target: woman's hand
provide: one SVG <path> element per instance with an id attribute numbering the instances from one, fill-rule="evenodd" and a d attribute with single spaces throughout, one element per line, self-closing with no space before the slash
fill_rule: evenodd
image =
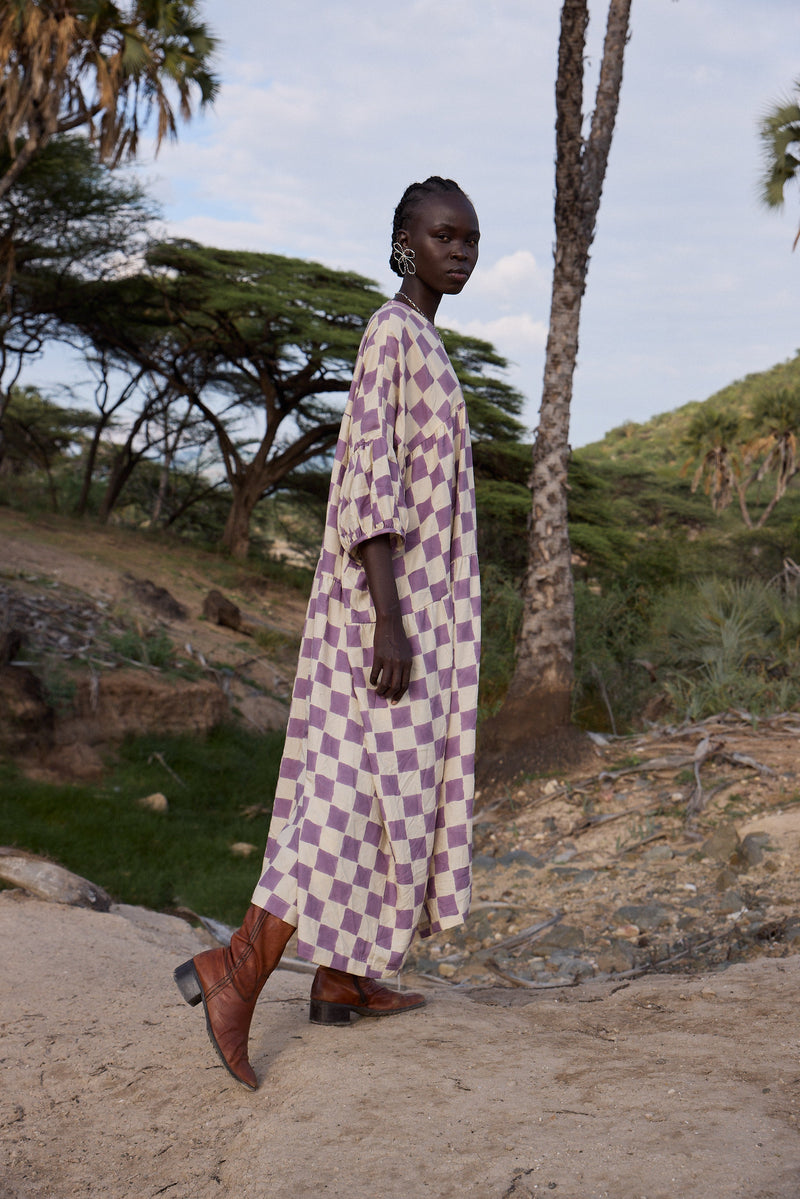
<path id="1" fill-rule="evenodd" d="M 411 645 L 406 635 L 399 611 L 382 616 L 378 616 L 376 620 L 373 653 L 373 663 L 369 682 L 375 686 L 379 695 L 384 696 L 394 703 L 398 702 L 407 691 L 410 679 L 412 659 Z"/>
<path id="2" fill-rule="evenodd" d="M 383 534 L 362 543 L 361 556 L 371 597 L 376 610 L 376 620 L 370 683 L 376 687 L 378 694 L 387 698 L 394 703 L 398 702 L 407 691 L 410 679 L 412 659 L 411 645 L 404 630 L 394 575 L 389 534 Z"/>

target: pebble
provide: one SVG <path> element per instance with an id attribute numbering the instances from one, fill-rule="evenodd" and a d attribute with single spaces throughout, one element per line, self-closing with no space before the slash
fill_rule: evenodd
<path id="1" fill-rule="evenodd" d="M 737 852 L 741 844 L 737 831 L 732 823 L 722 823 L 702 845 L 701 852 L 704 856 L 714 859 L 722 863 L 728 863 L 733 855 Z"/>
<path id="2" fill-rule="evenodd" d="M 547 947 L 553 949 L 569 949 L 582 947 L 585 943 L 585 936 L 582 928 L 568 925 L 557 925 L 544 931 L 536 941 L 537 948 Z"/>
<path id="3" fill-rule="evenodd" d="M 739 892 L 731 889 L 724 892 L 720 897 L 718 909 L 721 913 L 730 914 L 739 912 L 747 906 L 743 897 Z"/>
<path id="4" fill-rule="evenodd" d="M 645 863 L 654 863 L 671 861 L 674 856 L 673 850 L 666 844 L 660 844 L 654 846 L 645 853 L 643 859 Z"/>
<path id="5" fill-rule="evenodd" d="M 497 861 L 504 866 L 519 864 L 523 864 L 536 867 L 541 867 L 543 863 L 542 859 L 536 857 L 527 851 L 523 850 L 512 850 L 502 855 Z"/>
<path id="6" fill-rule="evenodd" d="M 143 797 L 138 800 L 138 805 L 148 810 L 156 812 L 163 813 L 168 811 L 168 799 L 161 793 L 153 793 L 153 794 Z"/>
<path id="7" fill-rule="evenodd" d="M 235 842 L 230 847 L 231 852 L 236 856 L 245 858 L 250 857 L 253 853 L 260 852 L 259 847 L 253 844 L 244 842 Z"/>
<path id="8" fill-rule="evenodd" d="M 563 956 L 559 955 L 559 960 L 554 962 L 557 966 L 557 977 L 572 981 L 577 978 L 592 978 L 595 973 L 595 964 L 587 960 L 580 958 Z"/>
<path id="9" fill-rule="evenodd" d="M 715 890 L 720 893 L 730 890 L 735 887 L 738 881 L 737 874 L 729 867 L 725 867 L 718 874 L 715 881 Z"/>
<path id="10" fill-rule="evenodd" d="M 656 902 L 642 905 L 623 905 L 613 914 L 613 919 L 621 923 L 630 923 L 645 931 L 652 931 L 670 923 L 674 914 L 674 910 Z"/>
<path id="11" fill-rule="evenodd" d="M 635 956 L 633 947 L 628 940 L 615 938 L 609 945 L 596 953 L 595 958 L 598 971 L 606 973 L 620 973 L 633 967 Z"/>
<path id="12" fill-rule="evenodd" d="M 735 856 L 736 864 L 745 870 L 761 863 L 765 855 L 765 849 L 769 846 L 770 836 L 766 833 L 754 833 L 746 835 L 738 847 Z"/>

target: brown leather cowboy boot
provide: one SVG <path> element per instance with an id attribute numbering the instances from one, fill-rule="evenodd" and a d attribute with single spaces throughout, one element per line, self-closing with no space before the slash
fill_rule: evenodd
<path id="1" fill-rule="evenodd" d="M 370 1017 L 389 1016 L 424 1006 L 426 1001 L 422 994 L 410 992 L 398 992 L 380 985 L 373 980 L 345 973 L 329 967 L 319 966 L 312 983 L 309 1019 L 316 1024 L 337 1025 L 349 1024 L 352 1013 Z"/>
<path id="2" fill-rule="evenodd" d="M 223 1063 L 232 1076 L 253 1091 L 259 1083 L 249 1062 L 247 1048 L 250 1025 L 257 998 L 267 979 L 278 963 L 295 928 L 261 908 L 251 905 L 240 929 L 233 934 L 230 947 L 208 950 L 194 957 L 174 971 L 175 981 L 185 1000 L 192 1005 L 203 1003 L 209 1037 Z"/>

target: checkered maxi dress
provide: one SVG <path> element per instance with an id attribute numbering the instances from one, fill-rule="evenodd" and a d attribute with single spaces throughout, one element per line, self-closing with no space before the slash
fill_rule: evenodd
<path id="1" fill-rule="evenodd" d="M 433 324 L 400 302 L 388 301 L 372 317 L 363 338 L 336 451 L 323 544 L 308 608 L 281 767 L 261 877 L 252 902 L 298 928 L 298 954 L 312 962 L 371 978 L 398 973 L 416 930 L 424 937 L 465 921 L 471 896 L 471 834 L 480 629 L 480 594 L 476 547 L 475 502 L 468 423 L 461 389 Z M 360 543 L 382 533 L 391 533 L 394 567 L 404 624 L 413 652 L 411 683 L 405 696 L 394 706 L 369 684 L 375 616 L 359 554 Z"/>

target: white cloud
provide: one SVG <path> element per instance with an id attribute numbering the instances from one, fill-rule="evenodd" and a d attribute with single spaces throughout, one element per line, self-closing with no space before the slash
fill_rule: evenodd
<path id="1" fill-rule="evenodd" d="M 479 295 L 491 297 L 503 303 L 510 304 L 530 295 L 532 291 L 540 291 L 546 285 L 547 277 L 539 266 L 533 253 L 528 250 L 519 250 L 502 257 L 487 268 L 480 263 L 475 275 L 471 290 Z"/>
<path id="2" fill-rule="evenodd" d="M 471 336 L 491 341 L 505 354 L 510 355 L 543 347 L 547 337 L 547 327 L 542 321 L 536 321 L 527 313 L 508 315 L 486 321 L 470 320 L 463 322 L 449 318 L 446 322 L 457 330 Z"/>

